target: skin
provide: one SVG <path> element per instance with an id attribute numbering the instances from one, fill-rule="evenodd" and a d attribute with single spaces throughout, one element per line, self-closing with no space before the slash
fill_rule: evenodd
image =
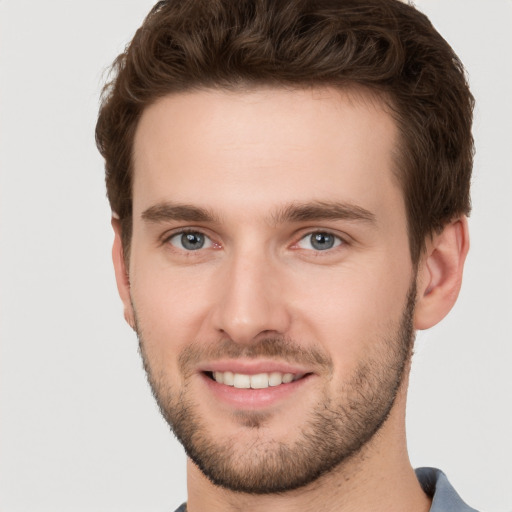
<path id="1" fill-rule="evenodd" d="M 129 265 L 124 258 L 118 220 L 112 220 L 116 235 L 113 254 L 119 291 L 125 306 L 125 319 L 142 334 L 144 355 L 154 378 L 163 388 L 186 392 L 213 440 L 228 441 L 241 457 L 255 441 L 293 444 L 304 427 L 304 418 L 326 396 L 334 397 L 375 350 L 376 346 L 398 328 L 412 282 L 416 279 L 417 293 L 413 320 L 415 329 L 425 329 L 441 320 L 453 306 L 459 290 L 468 242 L 466 219 L 456 219 L 427 241 L 427 248 L 416 270 L 410 258 L 404 202 L 395 174 L 396 126 L 381 102 L 362 91 L 259 89 L 241 92 L 203 90 L 166 97 L 145 109 L 137 130 L 134 145 L 133 228 Z M 359 452 L 306 487 L 279 494 L 255 495 L 234 492 L 211 483 L 192 461 L 188 461 L 188 510 L 312 510 L 428 510 L 430 505 L 415 477 L 407 455 L 405 432 L 407 370 L 387 421 Z M 228 338 L 242 352 L 268 337 L 292 339 L 297 346 L 325 354 L 333 364 L 326 371 L 304 364 L 312 376 L 297 390 L 269 403 L 228 403 L 209 389 L 200 370 L 222 359 L 220 355 L 184 369 L 178 358 L 191 344 L 205 350 Z M 335 204 L 366 215 L 300 220 L 277 214 L 294 205 Z M 204 249 L 189 252 L 180 245 L 179 233 L 184 227 L 204 233 L 210 241 Z M 169 218 L 169 203 L 206 209 L 213 218 L 188 220 Z M 310 247 L 308 235 L 319 230 L 335 235 L 337 246 L 322 252 Z M 256 362 L 264 366 L 273 359 L 267 355 Z M 255 360 L 241 357 L 242 364 L 253 364 Z M 262 421 L 254 429 L 254 418 Z"/>

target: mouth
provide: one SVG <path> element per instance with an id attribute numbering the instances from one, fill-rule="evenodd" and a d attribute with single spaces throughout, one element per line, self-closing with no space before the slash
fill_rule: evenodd
<path id="1" fill-rule="evenodd" d="M 220 403 L 236 410 L 262 410 L 282 404 L 301 389 L 309 389 L 315 381 L 316 374 L 312 372 L 312 368 L 284 361 L 236 359 L 206 362 L 198 368 L 201 379 L 208 391 L 208 400 L 217 407 Z"/>
<path id="2" fill-rule="evenodd" d="M 308 373 L 285 373 L 274 371 L 275 372 L 251 374 L 237 373 L 230 371 L 206 371 L 205 375 L 219 384 L 239 389 L 264 389 L 272 387 L 276 387 L 292 383 L 302 379 L 309 375 Z"/>

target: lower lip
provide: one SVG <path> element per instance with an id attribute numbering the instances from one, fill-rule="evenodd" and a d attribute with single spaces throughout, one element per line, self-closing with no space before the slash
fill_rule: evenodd
<path id="1" fill-rule="evenodd" d="M 296 381 L 262 389 L 241 389 L 219 383 L 209 377 L 205 374 L 202 374 L 202 379 L 212 394 L 219 400 L 238 409 L 251 410 L 262 409 L 273 405 L 282 400 L 284 400 L 307 384 L 314 376 L 309 374 Z"/>

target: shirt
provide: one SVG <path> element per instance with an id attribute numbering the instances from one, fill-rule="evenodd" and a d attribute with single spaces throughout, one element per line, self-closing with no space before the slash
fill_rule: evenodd
<path id="1" fill-rule="evenodd" d="M 432 498 L 432 504 L 429 512 L 477 512 L 476 510 L 468 506 L 461 498 L 449 482 L 445 474 L 439 470 L 440 469 L 423 467 L 416 469 L 416 475 L 422 488 L 427 495 Z M 186 512 L 186 504 L 182 504 L 175 512 Z"/>
<path id="2" fill-rule="evenodd" d="M 451 485 L 446 476 L 440 469 L 424 467 L 416 469 L 416 475 L 425 493 L 432 498 L 432 504 L 429 512 L 478 512 L 466 504 Z"/>

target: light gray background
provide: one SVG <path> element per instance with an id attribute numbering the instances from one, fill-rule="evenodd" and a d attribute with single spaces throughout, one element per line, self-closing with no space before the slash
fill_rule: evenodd
<path id="1" fill-rule="evenodd" d="M 146 0 L 37 1 L 1 0 L 0 5 L 0 259 L 0 415 L 0 509 L 4 512 L 27 511 L 172 511 L 185 497 L 185 457 L 154 406 L 138 357 L 135 336 L 123 322 L 110 259 L 110 213 L 104 194 L 102 161 L 96 151 L 93 136 L 102 72 L 127 42 L 153 2 Z M 410 455 L 415 466 L 433 465 L 443 469 L 465 500 L 480 510 L 512 512 L 512 301 L 511 54 L 512 1 L 425 0 L 418 3 L 465 62 L 477 103 L 475 130 L 477 149 L 473 189 L 472 245 L 458 306 L 440 326 L 420 335 L 413 371 L 408 413 Z"/>

